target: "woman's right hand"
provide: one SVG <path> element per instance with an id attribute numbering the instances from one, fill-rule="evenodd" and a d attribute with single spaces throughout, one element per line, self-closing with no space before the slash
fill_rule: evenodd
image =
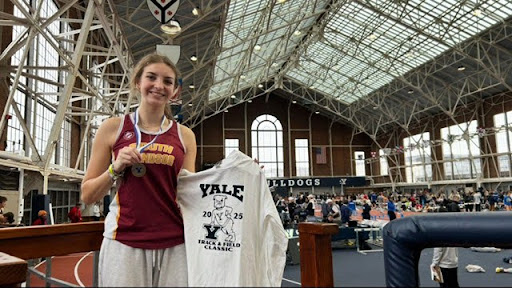
<path id="1" fill-rule="evenodd" d="M 140 163 L 142 160 L 142 158 L 141 154 L 136 148 L 127 146 L 119 150 L 116 160 L 113 163 L 113 169 L 115 173 L 122 173 L 127 167 L 131 166 L 136 163 Z"/>

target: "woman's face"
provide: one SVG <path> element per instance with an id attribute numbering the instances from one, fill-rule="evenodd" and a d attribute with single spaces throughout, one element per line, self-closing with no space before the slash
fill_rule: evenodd
<path id="1" fill-rule="evenodd" d="M 144 101 L 151 105 L 163 104 L 164 105 L 174 96 L 176 76 L 174 72 L 170 67 L 163 63 L 154 63 L 145 67 L 137 86 L 142 96 L 142 101 Z"/>

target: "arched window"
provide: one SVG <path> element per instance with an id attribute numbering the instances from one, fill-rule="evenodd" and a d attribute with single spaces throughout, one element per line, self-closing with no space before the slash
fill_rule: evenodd
<path id="1" fill-rule="evenodd" d="M 256 118 L 253 122 L 251 127 L 252 147 L 252 157 L 258 159 L 260 164 L 264 166 L 265 175 L 268 177 L 284 177 L 283 144 L 283 135 L 282 126 L 279 120 L 272 115 L 264 114 Z"/>

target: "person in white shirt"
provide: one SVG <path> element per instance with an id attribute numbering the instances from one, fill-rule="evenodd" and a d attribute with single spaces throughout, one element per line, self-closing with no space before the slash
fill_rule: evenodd
<path id="1" fill-rule="evenodd" d="M 326 202 L 329 208 L 328 221 L 328 222 L 341 224 L 341 214 L 339 205 L 335 203 L 332 199 L 328 199 Z"/>
<path id="2" fill-rule="evenodd" d="M 440 285 L 440 287 L 455 288 L 459 287 L 457 274 L 458 264 L 458 247 L 435 247 L 432 262 L 433 266 L 432 270 L 433 269 L 442 274 L 443 281 Z"/>
<path id="3" fill-rule="evenodd" d="M 94 221 L 99 221 L 101 217 L 100 206 L 100 202 L 98 201 L 93 204 L 93 215 Z"/>
<path id="4" fill-rule="evenodd" d="M 432 269 L 439 274 L 441 274 L 443 281 L 439 283 L 440 287 L 453 288 L 459 288 L 457 272 L 458 268 L 458 247 L 436 247 L 434 249 L 432 262 L 431 269 Z M 449 212 L 444 206 L 440 212 Z"/>
<path id="5" fill-rule="evenodd" d="M 480 210 L 481 212 L 481 201 L 482 195 L 480 191 L 479 190 L 473 195 L 474 199 L 475 207 L 475 211 L 479 212 Z"/>

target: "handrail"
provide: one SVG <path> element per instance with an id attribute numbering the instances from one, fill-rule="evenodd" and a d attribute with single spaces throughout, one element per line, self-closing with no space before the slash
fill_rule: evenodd
<path id="1" fill-rule="evenodd" d="M 0 251 L 25 260 L 29 259 L 45 257 L 67 255 L 73 253 L 86 252 L 99 250 L 103 239 L 104 221 L 96 221 L 94 222 L 33 226 L 9 228 L 2 228 L 0 235 Z"/>
<path id="2" fill-rule="evenodd" d="M 27 262 L 23 260 L 13 256 L 0 252 L 0 287 L 16 287 L 20 283 L 24 282 L 27 276 Z"/>
<path id="3" fill-rule="evenodd" d="M 103 236 L 104 225 L 103 221 L 37 226 L 2 228 L 0 235 L 0 252 L 26 260 L 36 258 L 67 255 L 73 253 L 96 251 L 100 249 Z M 331 236 L 339 231 L 338 224 L 304 223 L 299 223 L 301 270 L 301 281 L 303 287 L 333 287 L 333 277 L 331 243 Z"/>

